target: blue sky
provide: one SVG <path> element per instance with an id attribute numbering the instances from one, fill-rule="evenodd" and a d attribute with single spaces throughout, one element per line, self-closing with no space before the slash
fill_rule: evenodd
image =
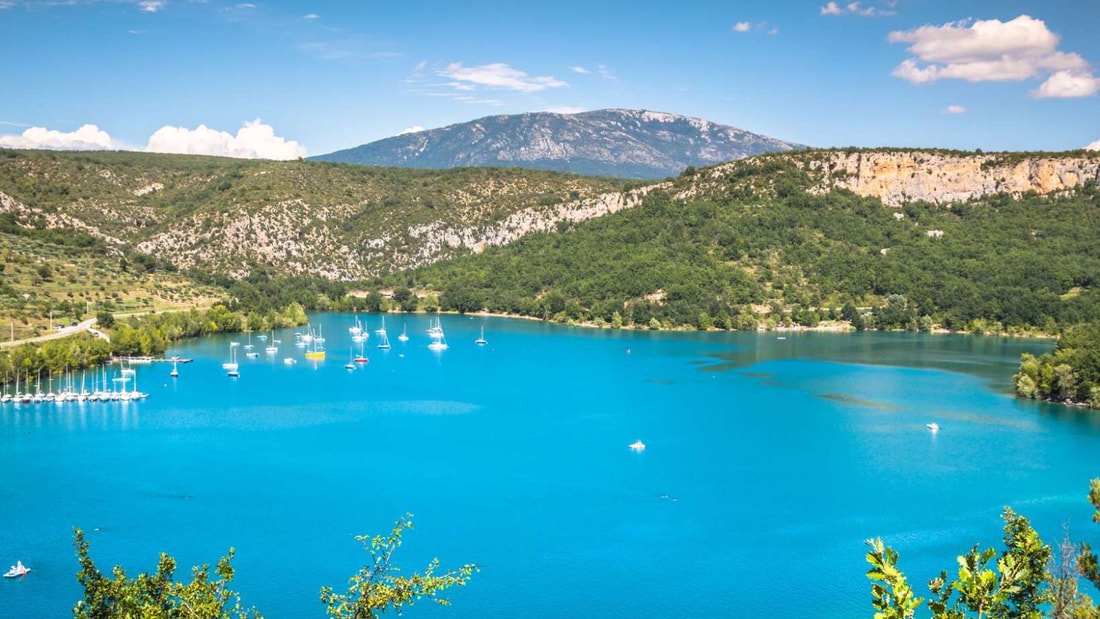
<path id="1" fill-rule="evenodd" d="M 1100 142 L 1100 2 L 1093 0 L 974 0 L 866 0 L 862 2 L 744 1 L 667 3 L 654 6 L 595 0 L 543 2 L 344 2 L 180 0 L 0 0 L 0 145 L 145 149 L 281 158 L 321 154 L 387 137 L 415 127 L 433 128 L 495 114 L 633 107 L 689 115 L 812 146 L 888 146 L 1004 150 L 1067 150 Z"/>

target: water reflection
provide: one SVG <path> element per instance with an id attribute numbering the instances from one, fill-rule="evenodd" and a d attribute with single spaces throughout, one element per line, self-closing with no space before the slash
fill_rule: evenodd
<path id="1" fill-rule="evenodd" d="M 11 404 L 0 407 L 0 429 L 16 432 L 30 430 L 46 430 L 56 427 L 68 432 L 87 431 L 91 422 L 91 429 L 103 430 L 108 429 L 127 431 L 140 429 L 139 418 L 140 403 L 132 401 L 100 402 L 81 402 L 26 404 Z"/>

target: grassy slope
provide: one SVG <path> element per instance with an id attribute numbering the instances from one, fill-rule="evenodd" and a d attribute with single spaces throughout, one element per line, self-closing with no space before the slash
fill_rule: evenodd
<path id="1" fill-rule="evenodd" d="M 424 252 L 446 258 L 469 250 L 447 246 L 425 247 L 426 235 L 415 232 L 431 226 L 475 226 L 491 224 L 522 208 L 546 206 L 624 188 L 624 181 L 525 170 L 484 168 L 430 171 L 305 162 L 247 161 L 221 158 L 139 153 L 63 153 L 0 150 L 0 190 L 29 208 L 19 223 L 82 228 L 111 244 L 159 254 L 180 266 L 239 276 L 258 269 L 352 280 L 392 268 L 393 264 L 422 262 Z"/>

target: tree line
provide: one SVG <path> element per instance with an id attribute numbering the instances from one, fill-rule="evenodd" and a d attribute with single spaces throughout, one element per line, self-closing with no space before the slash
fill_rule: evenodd
<path id="1" fill-rule="evenodd" d="M 1071 404 L 1078 403 L 1100 410 L 1100 323 L 1090 323 L 1067 328 L 1059 338 L 1053 352 L 1041 355 L 1023 354 L 1018 372 L 1014 376 L 1015 391 L 1020 397 L 1049 400 Z"/>
<path id="2" fill-rule="evenodd" d="M 756 165 L 739 166 L 726 182 L 728 186 L 703 198 L 677 198 L 673 190 L 648 194 L 641 207 L 578 224 L 563 225 L 565 233 L 532 234 L 511 245 L 382 278 L 380 285 L 410 286 L 436 293 L 443 310 L 464 311 L 485 310 L 558 320 L 645 327 L 652 323 L 674 327 L 753 329 L 763 322 L 812 326 L 835 317 L 848 304 L 860 309 L 863 328 L 918 330 L 936 325 L 957 331 L 1054 333 L 1065 326 L 1100 318 L 1100 250 L 1094 240 L 1100 229 L 1100 192 L 1090 186 L 1064 197 L 996 195 L 969 203 L 944 206 L 915 202 L 898 209 L 884 207 L 877 198 L 862 198 L 844 189 L 812 194 L 810 178 L 789 160 L 767 157 Z"/>

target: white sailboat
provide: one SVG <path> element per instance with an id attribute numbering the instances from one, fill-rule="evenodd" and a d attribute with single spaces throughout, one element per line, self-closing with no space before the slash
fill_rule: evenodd
<path id="1" fill-rule="evenodd" d="M 236 346 L 231 343 L 230 350 L 230 359 L 222 364 L 222 368 L 226 370 L 229 376 L 234 377 L 239 375 L 239 365 L 236 359 Z"/>
<path id="2" fill-rule="evenodd" d="M 247 332 L 247 334 L 248 339 L 247 342 L 244 347 L 245 350 L 248 351 L 252 350 L 254 346 L 251 342 L 251 331 Z"/>
<path id="3" fill-rule="evenodd" d="M 385 350 L 389 350 L 391 347 L 388 337 L 387 333 L 384 327 L 384 317 L 383 319 L 383 327 L 379 331 L 381 338 L 381 342 L 377 346 L 377 348 Z"/>
<path id="4" fill-rule="evenodd" d="M 375 333 L 382 336 L 386 336 L 385 319 L 384 314 L 381 319 L 381 327 L 375 331 Z"/>
<path id="5" fill-rule="evenodd" d="M 278 351 L 278 345 L 277 347 L 278 340 L 275 340 L 274 335 L 274 331 L 272 330 L 271 342 L 265 349 L 265 353 L 269 355 L 275 355 Z"/>
<path id="6" fill-rule="evenodd" d="M 407 334 L 407 324 L 403 324 L 403 329 L 402 333 L 398 337 L 399 341 L 404 342 L 408 342 L 409 338 Z"/>
<path id="7" fill-rule="evenodd" d="M 177 360 L 173 358 L 172 362 L 173 364 L 173 368 L 170 373 L 170 377 L 175 378 L 179 375 L 177 367 Z"/>
<path id="8" fill-rule="evenodd" d="M 484 328 L 485 327 L 481 326 L 480 336 L 475 342 L 476 345 L 486 345 L 487 341 L 484 336 Z"/>
<path id="9" fill-rule="evenodd" d="M 344 365 L 345 369 L 350 371 L 354 371 L 357 367 L 354 362 L 354 358 L 351 350 L 349 347 L 349 362 Z"/>
<path id="10" fill-rule="evenodd" d="M 444 333 L 440 322 L 438 318 L 436 318 L 436 322 L 429 331 L 433 341 L 428 346 L 429 350 L 440 351 L 445 350 L 449 347 L 446 342 Z"/>

